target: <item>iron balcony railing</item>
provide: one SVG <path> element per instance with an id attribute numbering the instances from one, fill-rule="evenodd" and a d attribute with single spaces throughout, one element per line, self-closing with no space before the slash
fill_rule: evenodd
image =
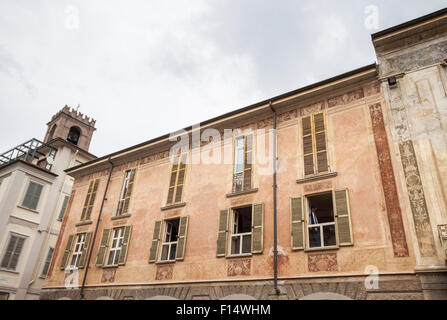
<path id="1" fill-rule="evenodd" d="M 1 167 L 15 160 L 20 160 L 32 163 L 35 161 L 33 160 L 39 161 L 36 164 L 50 171 L 52 167 L 57 151 L 57 149 L 45 143 L 33 138 L 30 140 L 17 146 L 12 149 L 7 151 L 0 155 L 0 167 Z"/>

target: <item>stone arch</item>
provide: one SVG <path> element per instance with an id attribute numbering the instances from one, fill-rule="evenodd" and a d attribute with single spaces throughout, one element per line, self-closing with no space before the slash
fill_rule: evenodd
<path id="1" fill-rule="evenodd" d="M 226 296 L 220 299 L 221 300 L 257 300 L 253 297 L 245 294 L 232 294 L 227 296 Z"/>
<path id="2" fill-rule="evenodd" d="M 353 299 L 344 295 L 336 293 L 328 292 L 318 292 L 303 297 L 299 300 L 353 300 Z"/>
<path id="3" fill-rule="evenodd" d="M 154 296 L 144 299 L 147 300 L 177 300 L 179 299 L 170 296 L 160 295 L 156 295 L 158 296 Z"/>
<path id="4" fill-rule="evenodd" d="M 47 141 L 49 141 L 53 139 L 55 131 L 57 127 L 57 126 L 55 123 L 50 130 L 49 133 Z"/>
<path id="5" fill-rule="evenodd" d="M 81 130 L 80 128 L 76 126 L 72 126 L 70 129 L 66 140 L 74 144 L 75 145 L 77 145 L 81 136 Z"/>
<path id="6" fill-rule="evenodd" d="M 95 299 L 96 300 L 114 300 L 114 299 L 108 296 L 101 296 Z"/>

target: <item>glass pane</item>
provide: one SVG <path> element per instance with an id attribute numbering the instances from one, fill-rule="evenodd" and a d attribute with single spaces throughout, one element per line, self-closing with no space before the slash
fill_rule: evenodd
<path id="1" fill-rule="evenodd" d="M 244 138 L 242 137 L 240 137 L 236 139 L 236 145 L 237 149 L 239 147 L 243 147 L 244 143 Z"/>
<path id="2" fill-rule="evenodd" d="M 308 228 L 309 232 L 309 247 L 312 248 L 317 247 L 321 247 L 320 228 L 318 227 L 310 227 Z"/>
<path id="3" fill-rule="evenodd" d="M 161 260 L 166 260 L 168 259 L 168 255 L 169 245 L 163 245 L 162 248 Z"/>
<path id="4" fill-rule="evenodd" d="M 118 263 L 120 252 L 120 250 L 116 250 L 118 251 L 115 251 L 114 263 L 112 264 L 117 265 Z"/>
<path id="5" fill-rule="evenodd" d="M 113 265 L 114 255 L 115 251 L 110 251 L 109 257 L 108 260 L 107 265 Z"/>
<path id="6" fill-rule="evenodd" d="M 233 236 L 231 242 L 231 254 L 240 254 L 240 237 L 238 236 Z"/>
<path id="7" fill-rule="evenodd" d="M 236 151 L 235 168 L 235 172 L 242 172 L 243 170 L 243 154 L 244 150 L 242 149 L 237 149 Z"/>
<path id="8" fill-rule="evenodd" d="M 327 226 L 323 226 L 323 232 L 324 246 L 332 246 L 336 245 L 335 230 L 335 225 L 329 225 Z"/>
<path id="9" fill-rule="evenodd" d="M 244 237 L 243 235 L 242 252 L 243 253 L 250 253 L 251 251 L 251 235 L 245 235 Z"/>
<path id="10" fill-rule="evenodd" d="M 175 243 L 171 245 L 171 248 L 169 260 L 175 260 L 176 252 L 176 250 L 177 244 Z"/>

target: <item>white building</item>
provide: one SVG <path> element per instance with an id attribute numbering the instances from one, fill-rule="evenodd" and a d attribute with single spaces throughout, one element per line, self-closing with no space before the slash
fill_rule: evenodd
<path id="1" fill-rule="evenodd" d="M 55 115 L 47 125 L 48 129 L 43 143 L 36 139 L 32 139 L 0 155 L 0 299 L 38 299 L 45 278 L 50 268 L 51 257 L 56 244 L 59 231 L 63 228 L 63 218 L 65 210 L 70 204 L 70 195 L 74 178 L 67 176 L 64 170 L 71 167 L 97 158 L 87 151 L 95 128 L 95 121 L 66 106 Z"/>

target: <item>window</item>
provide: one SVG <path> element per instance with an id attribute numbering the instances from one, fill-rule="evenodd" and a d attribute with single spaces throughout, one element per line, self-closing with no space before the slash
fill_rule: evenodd
<path id="1" fill-rule="evenodd" d="M 60 269 L 64 270 L 68 264 L 68 269 L 80 269 L 84 268 L 85 263 L 88 250 L 90 245 L 90 240 L 93 232 L 87 232 L 73 235 L 69 235 L 65 250 L 60 265 Z"/>
<path id="2" fill-rule="evenodd" d="M 26 193 L 22 203 L 22 206 L 29 209 L 36 210 L 37 208 L 43 187 L 43 185 L 32 181 L 30 181 L 28 185 Z"/>
<path id="3" fill-rule="evenodd" d="M 353 245 L 353 238 L 351 216 L 349 206 L 349 198 L 347 189 L 341 189 L 328 192 L 300 197 L 292 198 L 290 206 L 291 218 L 291 244 L 292 250 L 335 248 L 339 246 L 349 246 Z"/>
<path id="4" fill-rule="evenodd" d="M 184 183 L 186 166 L 187 157 L 187 153 L 183 153 L 174 156 L 169 185 L 169 188 L 167 200 L 167 205 L 181 202 L 182 198 L 183 187 Z"/>
<path id="5" fill-rule="evenodd" d="M 68 135 L 66 140 L 74 144 L 75 145 L 77 145 L 80 137 L 81 133 L 80 129 L 76 127 L 71 127 Z"/>
<path id="6" fill-rule="evenodd" d="M 233 210 L 233 214 L 231 236 L 231 255 L 235 255 L 246 254 L 251 253 L 251 240 L 252 234 L 251 230 L 252 222 L 252 206 L 249 207 L 241 208 Z"/>
<path id="7" fill-rule="evenodd" d="M 326 127 L 324 113 L 318 113 L 302 118 L 302 132 L 303 144 L 304 170 L 305 176 L 308 176 L 328 172 L 329 168 L 328 163 L 326 141 Z"/>
<path id="8" fill-rule="evenodd" d="M 83 221 L 90 220 L 91 214 L 96 196 L 100 179 L 98 177 L 98 179 L 90 181 L 89 186 L 85 200 L 82 213 L 81 216 L 81 221 Z"/>
<path id="9" fill-rule="evenodd" d="M 332 197 L 332 192 L 328 193 L 307 197 L 308 206 L 307 229 L 309 248 L 315 248 L 336 246 L 336 230 Z"/>
<path id="10" fill-rule="evenodd" d="M 65 195 L 64 198 L 57 220 L 62 221 L 63 218 L 65 213 L 69 198 L 69 196 L 67 195 Z"/>
<path id="11" fill-rule="evenodd" d="M 112 229 L 104 229 L 103 231 L 99 249 L 98 252 L 96 262 L 96 266 L 103 266 L 104 264 L 107 266 L 113 266 L 124 265 L 126 261 L 132 226 L 125 226 L 121 227 Z"/>
<path id="12" fill-rule="evenodd" d="M 25 241 L 25 239 L 26 238 L 11 234 L 9 240 L 8 244 L 4 253 L 1 264 L 1 268 L 3 268 L 11 270 L 15 270 Z"/>
<path id="13" fill-rule="evenodd" d="M 50 247 L 45 260 L 41 275 L 42 278 L 45 278 L 47 274 L 51 260 L 53 254 L 54 248 Z"/>
<path id="14" fill-rule="evenodd" d="M 69 266 L 71 269 L 75 269 L 79 267 L 80 258 L 83 252 L 83 250 L 84 246 L 86 238 L 85 240 L 86 233 L 82 233 L 77 235 L 76 238 L 70 264 Z"/>
<path id="15" fill-rule="evenodd" d="M 220 210 L 219 217 L 216 257 L 233 256 L 248 254 L 263 253 L 263 236 L 264 214 L 264 203 L 260 203 L 249 206 L 232 209 Z"/>
<path id="16" fill-rule="evenodd" d="M 253 135 L 247 135 L 235 138 L 234 155 L 234 163 L 233 186 L 233 192 L 238 192 L 251 189 L 252 163 L 252 147 Z"/>
<path id="17" fill-rule="evenodd" d="M 120 215 L 126 214 L 128 213 L 130 200 L 132 193 L 135 176 L 136 169 L 131 169 L 133 170 L 128 170 L 126 171 L 124 176 L 124 180 L 120 196 L 117 213 L 118 217 Z"/>
<path id="18" fill-rule="evenodd" d="M 161 252 L 160 261 L 175 261 L 177 245 L 178 241 L 179 219 L 172 219 L 174 220 L 169 220 L 165 222 L 165 228 Z"/>
<path id="19" fill-rule="evenodd" d="M 149 255 L 149 263 L 153 263 L 157 261 L 162 262 L 173 262 L 177 260 L 184 260 L 189 217 L 187 216 L 183 216 L 181 217 L 164 221 L 155 221 L 151 247 Z M 162 249 L 158 257 L 159 247 Z"/>
<path id="20" fill-rule="evenodd" d="M 124 237 L 124 229 L 122 226 L 121 228 L 117 228 L 113 230 L 113 234 L 108 258 L 107 263 L 107 265 L 111 266 L 114 265 L 118 265 L 118 261 Z"/>

